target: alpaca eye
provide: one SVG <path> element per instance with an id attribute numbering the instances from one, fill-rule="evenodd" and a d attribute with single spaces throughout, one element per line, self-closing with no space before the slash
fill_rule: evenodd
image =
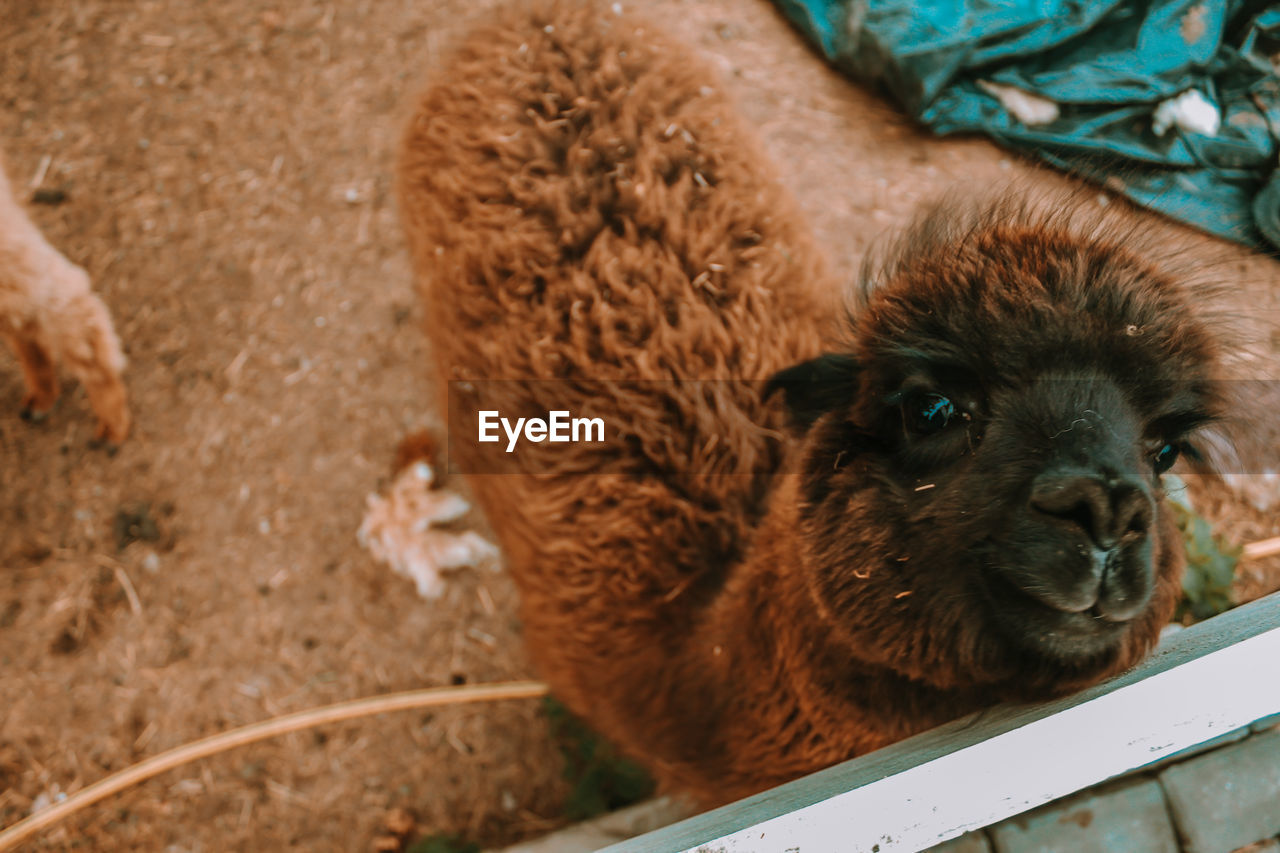
<path id="1" fill-rule="evenodd" d="M 939 432 L 952 424 L 951 423 L 964 415 L 958 412 L 953 402 L 946 396 L 934 393 L 926 393 L 913 398 L 904 403 L 903 412 L 906 426 L 915 433 L 925 435 Z"/>
<path id="2" fill-rule="evenodd" d="M 1169 470 L 1177 460 L 1180 454 L 1180 449 L 1178 445 L 1171 443 L 1166 443 L 1156 451 L 1152 458 L 1155 471 L 1157 475 L 1161 474 Z"/>

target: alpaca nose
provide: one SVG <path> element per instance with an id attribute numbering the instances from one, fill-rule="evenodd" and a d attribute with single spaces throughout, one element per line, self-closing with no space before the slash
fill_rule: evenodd
<path id="1" fill-rule="evenodd" d="M 1115 548 L 1122 538 L 1135 534 L 1139 538 L 1147 536 L 1152 512 L 1151 502 L 1141 484 L 1128 478 L 1079 471 L 1042 473 L 1033 483 L 1030 498 L 1032 508 L 1046 515 L 1074 524 L 1083 530 L 1097 547 L 1105 551 Z"/>

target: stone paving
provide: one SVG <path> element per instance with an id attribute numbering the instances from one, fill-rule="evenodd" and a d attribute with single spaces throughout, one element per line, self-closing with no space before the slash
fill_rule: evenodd
<path id="1" fill-rule="evenodd" d="M 1120 777 L 932 848 L 930 853 L 1149 853 L 1280 853 L 1280 717 L 1271 717 Z"/>

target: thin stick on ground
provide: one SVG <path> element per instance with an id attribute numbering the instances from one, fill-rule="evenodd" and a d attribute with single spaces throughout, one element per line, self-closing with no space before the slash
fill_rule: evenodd
<path id="1" fill-rule="evenodd" d="M 0 832 L 0 852 L 10 850 L 25 839 L 74 813 L 126 788 L 181 765 L 240 746 L 306 728 L 381 713 L 433 706 L 540 697 L 548 693 L 547 685 L 537 682 L 526 681 L 481 685 L 423 689 L 354 700 L 277 717 L 224 732 L 178 747 L 147 759 L 82 789 L 61 802 L 47 807 Z"/>
<path id="2" fill-rule="evenodd" d="M 1274 537 L 1272 538 L 1251 543 L 1244 546 L 1242 556 L 1245 559 L 1260 559 L 1264 557 L 1280 554 L 1280 537 Z"/>

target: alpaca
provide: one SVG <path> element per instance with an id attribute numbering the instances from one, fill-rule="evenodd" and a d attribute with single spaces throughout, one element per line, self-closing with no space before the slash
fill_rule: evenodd
<path id="1" fill-rule="evenodd" d="M 567 706 L 652 769 L 663 786 L 714 806 L 866 752 L 998 701 L 1059 695 L 1123 671 L 1149 652 L 1174 608 L 1184 556 L 1158 478 L 1218 409 L 1216 338 L 1197 320 L 1176 276 L 1126 248 L 1128 238 L 1013 204 L 947 205 L 922 220 L 869 276 L 845 319 L 812 238 L 712 75 L 699 62 L 618 7 L 547 0 L 506 10 L 462 41 L 415 103 L 398 160 L 398 203 L 434 349 L 441 406 L 448 406 L 450 456 L 495 530 L 520 596 L 524 638 L 534 664 Z M 479 441 L 479 410 L 525 415 L 563 410 L 601 416 L 611 437 L 605 443 L 526 441 L 515 450 Z"/>
<path id="2" fill-rule="evenodd" d="M 98 419 L 95 440 L 119 445 L 130 431 L 130 417 L 126 391 L 120 376 L 126 362 L 106 307 L 91 290 L 86 271 L 65 258 L 47 242 L 13 195 L 0 158 L 0 334 L 10 343 L 22 366 L 26 391 L 22 404 L 24 418 L 38 420 L 49 414 L 60 392 L 55 366 L 60 362 L 84 385 L 92 408 Z"/>

